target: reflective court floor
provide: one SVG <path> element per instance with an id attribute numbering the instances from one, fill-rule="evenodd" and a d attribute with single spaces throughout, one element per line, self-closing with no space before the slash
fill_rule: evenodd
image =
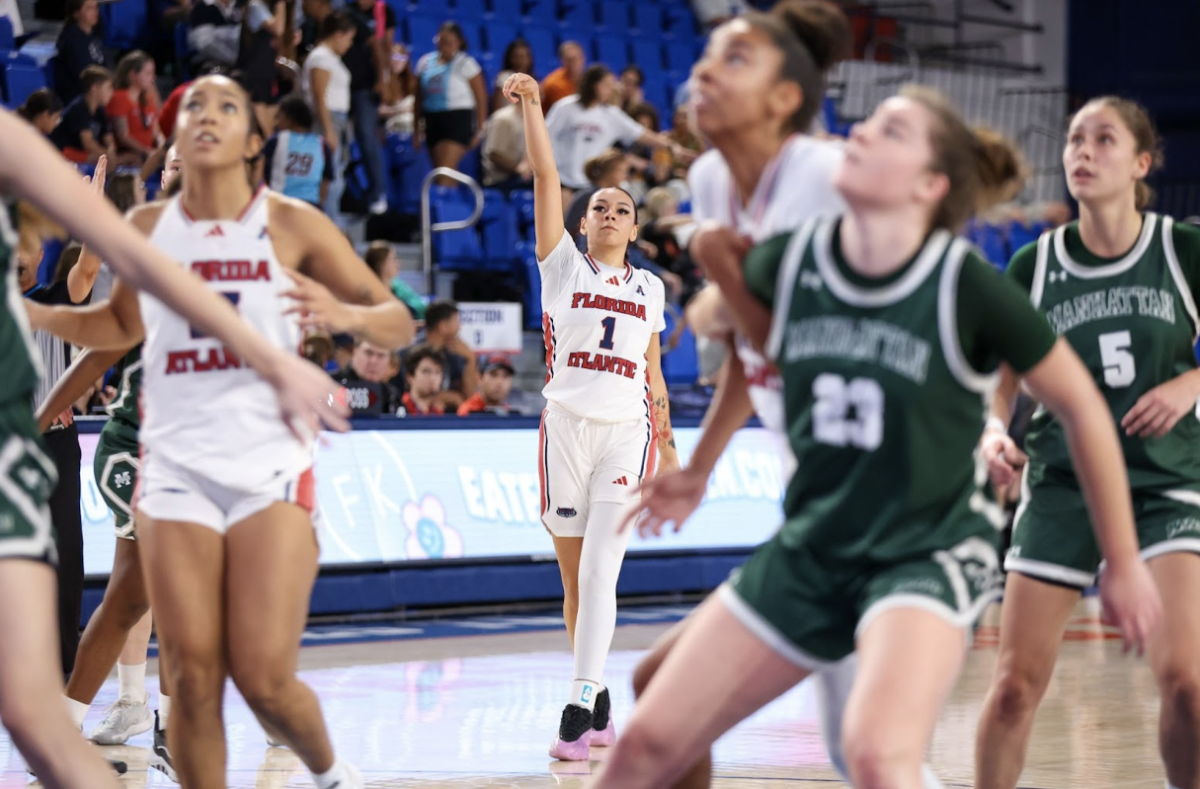
<path id="1" fill-rule="evenodd" d="M 315 629 L 308 634 L 301 658 L 302 674 L 320 696 L 338 755 L 360 767 L 370 788 L 548 787 L 583 788 L 592 765 L 553 762 L 547 755 L 573 671 L 561 617 L 533 615 L 452 622 L 446 625 Z M 1155 746 L 1158 701 L 1147 663 L 1120 654 L 1120 645 L 1100 629 L 1093 609 L 1084 604 L 1071 624 L 1056 674 L 1038 717 L 1022 787 L 1160 789 L 1163 784 Z M 806 683 L 776 701 L 726 736 L 716 747 L 715 788 L 837 789 L 846 786 L 826 762 L 820 740 L 813 692 Z M 970 787 L 975 727 L 995 659 L 996 628 L 987 623 L 979 631 L 962 678 L 940 722 L 929 756 L 947 787 Z M 309 774 L 289 750 L 266 747 L 263 731 L 231 685 L 225 701 L 229 745 L 228 786 L 232 789 L 284 789 L 313 786 Z M 641 653 L 685 608 L 623 611 L 608 670 L 618 731 L 631 709 L 630 676 Z M 149 732 L 134 738 L 129 745 L 102 749 L 107 756 L 128 762 L 124 787 L 175 787 L 164 775 L 146 769 L 151 739 Z M 23 787 L 31 780 L 9 738 L 0 729 L 0 787 Z M 90 733 L 118 692 L 115 676 L 104 687 L 84 726 Z M 156 704 L 157 679 L 150 677 L 151 707 Z M 603 760 L 605 749 L 593 749 L 593 760 Z M 993 608 L 984 622 L 995 623 L 998 611 Z"/>

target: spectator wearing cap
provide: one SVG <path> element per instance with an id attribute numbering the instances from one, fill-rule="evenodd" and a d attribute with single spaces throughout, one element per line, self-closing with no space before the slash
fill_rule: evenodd
<path id="1" fill-rule="evenodd" d="M 405 356 L 404 362 L 407 373 L 408 391 L 403 395 L 402 402 L 404 412 L 410 416 L 443 416 L 445 412 L 439 401 L 439 396 L 443 391 L 443 364 L 440 352 L 427 344 L 420 344 L 410 349 Z"/>
<path id="2" fill-rule="evenodd" d="M 478 391 L 464 402 L 457 410 L 458 416 L 465 416 L 475 413 L 484 412 L 507 415 L 511 410 L 508 400 L 513 384 L 514 368 L 508 357 L 501 355 L 494 355 L 487 358 L 483 364 Z"/>

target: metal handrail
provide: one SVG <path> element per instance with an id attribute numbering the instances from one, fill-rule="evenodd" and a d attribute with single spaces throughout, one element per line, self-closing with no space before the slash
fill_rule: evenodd
<path id="1" fill-rule="evenodd" d="M 477 182 L 469 176 L 447 167 L 439 167 L 430 171 L 423 180 L 421 190 L 421 218 L 423 269 L 425 277 L 427 293 L 432 295 L 434 291 L 432 251 L 432 233 L 468 228 L 474 226 L 480 219 L 484 205 L 483 191 Z M 443 221 L 433 224 L 431 220 L 430 192 L 433 179 L 439 176 L 443 176 L 459 182 L 470 188 L 475 199 L 475 205 L 471 216 L 464 220 Z"/>

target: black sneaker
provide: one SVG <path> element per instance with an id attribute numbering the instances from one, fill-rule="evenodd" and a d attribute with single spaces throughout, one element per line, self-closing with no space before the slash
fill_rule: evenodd
<path id="1" fill-rule="evenodd" d="M 593 716 L 593 723 L 590 740 L 591 745 L 597 747 L 610 747 L 615 744 L 616 738 L 615 728 L 611 716 L 611 701 L 608 689 L 606 688 L 597 695 Z"/>
<path id="2" fill-rule="evenodd" d="M 572 704 L 567 704 L 563 711 L 558 734 L 550 750 L 550 754 L 553 758 L 565 761 L 586 761 L 590 754 L 589 748 L 593 721 L 593 713 L 585 708 Z"/>
<path id="3" fill-rule="evenodd" d="M 167 730 L 160 726 L 158 712 L 155 712 L 153 755 L 150 761 L 150 766 L 164 774 L 175 783 L 180 783 L 173 766 L 167 743 Z"/>

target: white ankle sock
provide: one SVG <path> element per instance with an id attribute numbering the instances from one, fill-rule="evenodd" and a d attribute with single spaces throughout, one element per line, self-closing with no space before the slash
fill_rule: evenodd
<path id="1" fill-rule="evenodd" d="M 570 698 L 568 703 L 582 707 L 590 711 L 594 711 L 596 698 L 603 689 L 602 684 L 586 679 L 575 679 L 572 684 Z"/>
<path id="2" fill-rule="evenodd" d="M 318 789 L 334 789 L 334 787 L 340 787 L 340 789 L 347 789 L 350 785 L 350 775 L 343 763 L 335 757 L 335 761 L 328 771 L 319 774 L 312 773 L 313 780 Z"/>
<path id="3" fill-rule="evenodd" d="M 1168 779 L 1165 784 L 1166 785 L 1166 789 L 1178 789 L 1178 788 L 1171 784 Z"/>
<path id="4" fill-rule="evenodd" d="M 145 662 L 137 665 L 126 665 L 118 662 L 117 668 L 119 683 L 119 698 L 127 699 L 143 705 L 146 701 L 145 676 L 147 667 Z"/>
<path id="5" fill-rule="evenodd" d="M 85 718 L 90 708 L 90 705 L 75 700 L 68 697 L 64 696 L 70 718 L 76 728 L 81 728 Z"/>
<path id="6" fill-rule="evenodd" d="M 160 692 L 158 713 L 159 727 L 162 730 L 167 730 L 171 703 L 170 697 Z"/>

